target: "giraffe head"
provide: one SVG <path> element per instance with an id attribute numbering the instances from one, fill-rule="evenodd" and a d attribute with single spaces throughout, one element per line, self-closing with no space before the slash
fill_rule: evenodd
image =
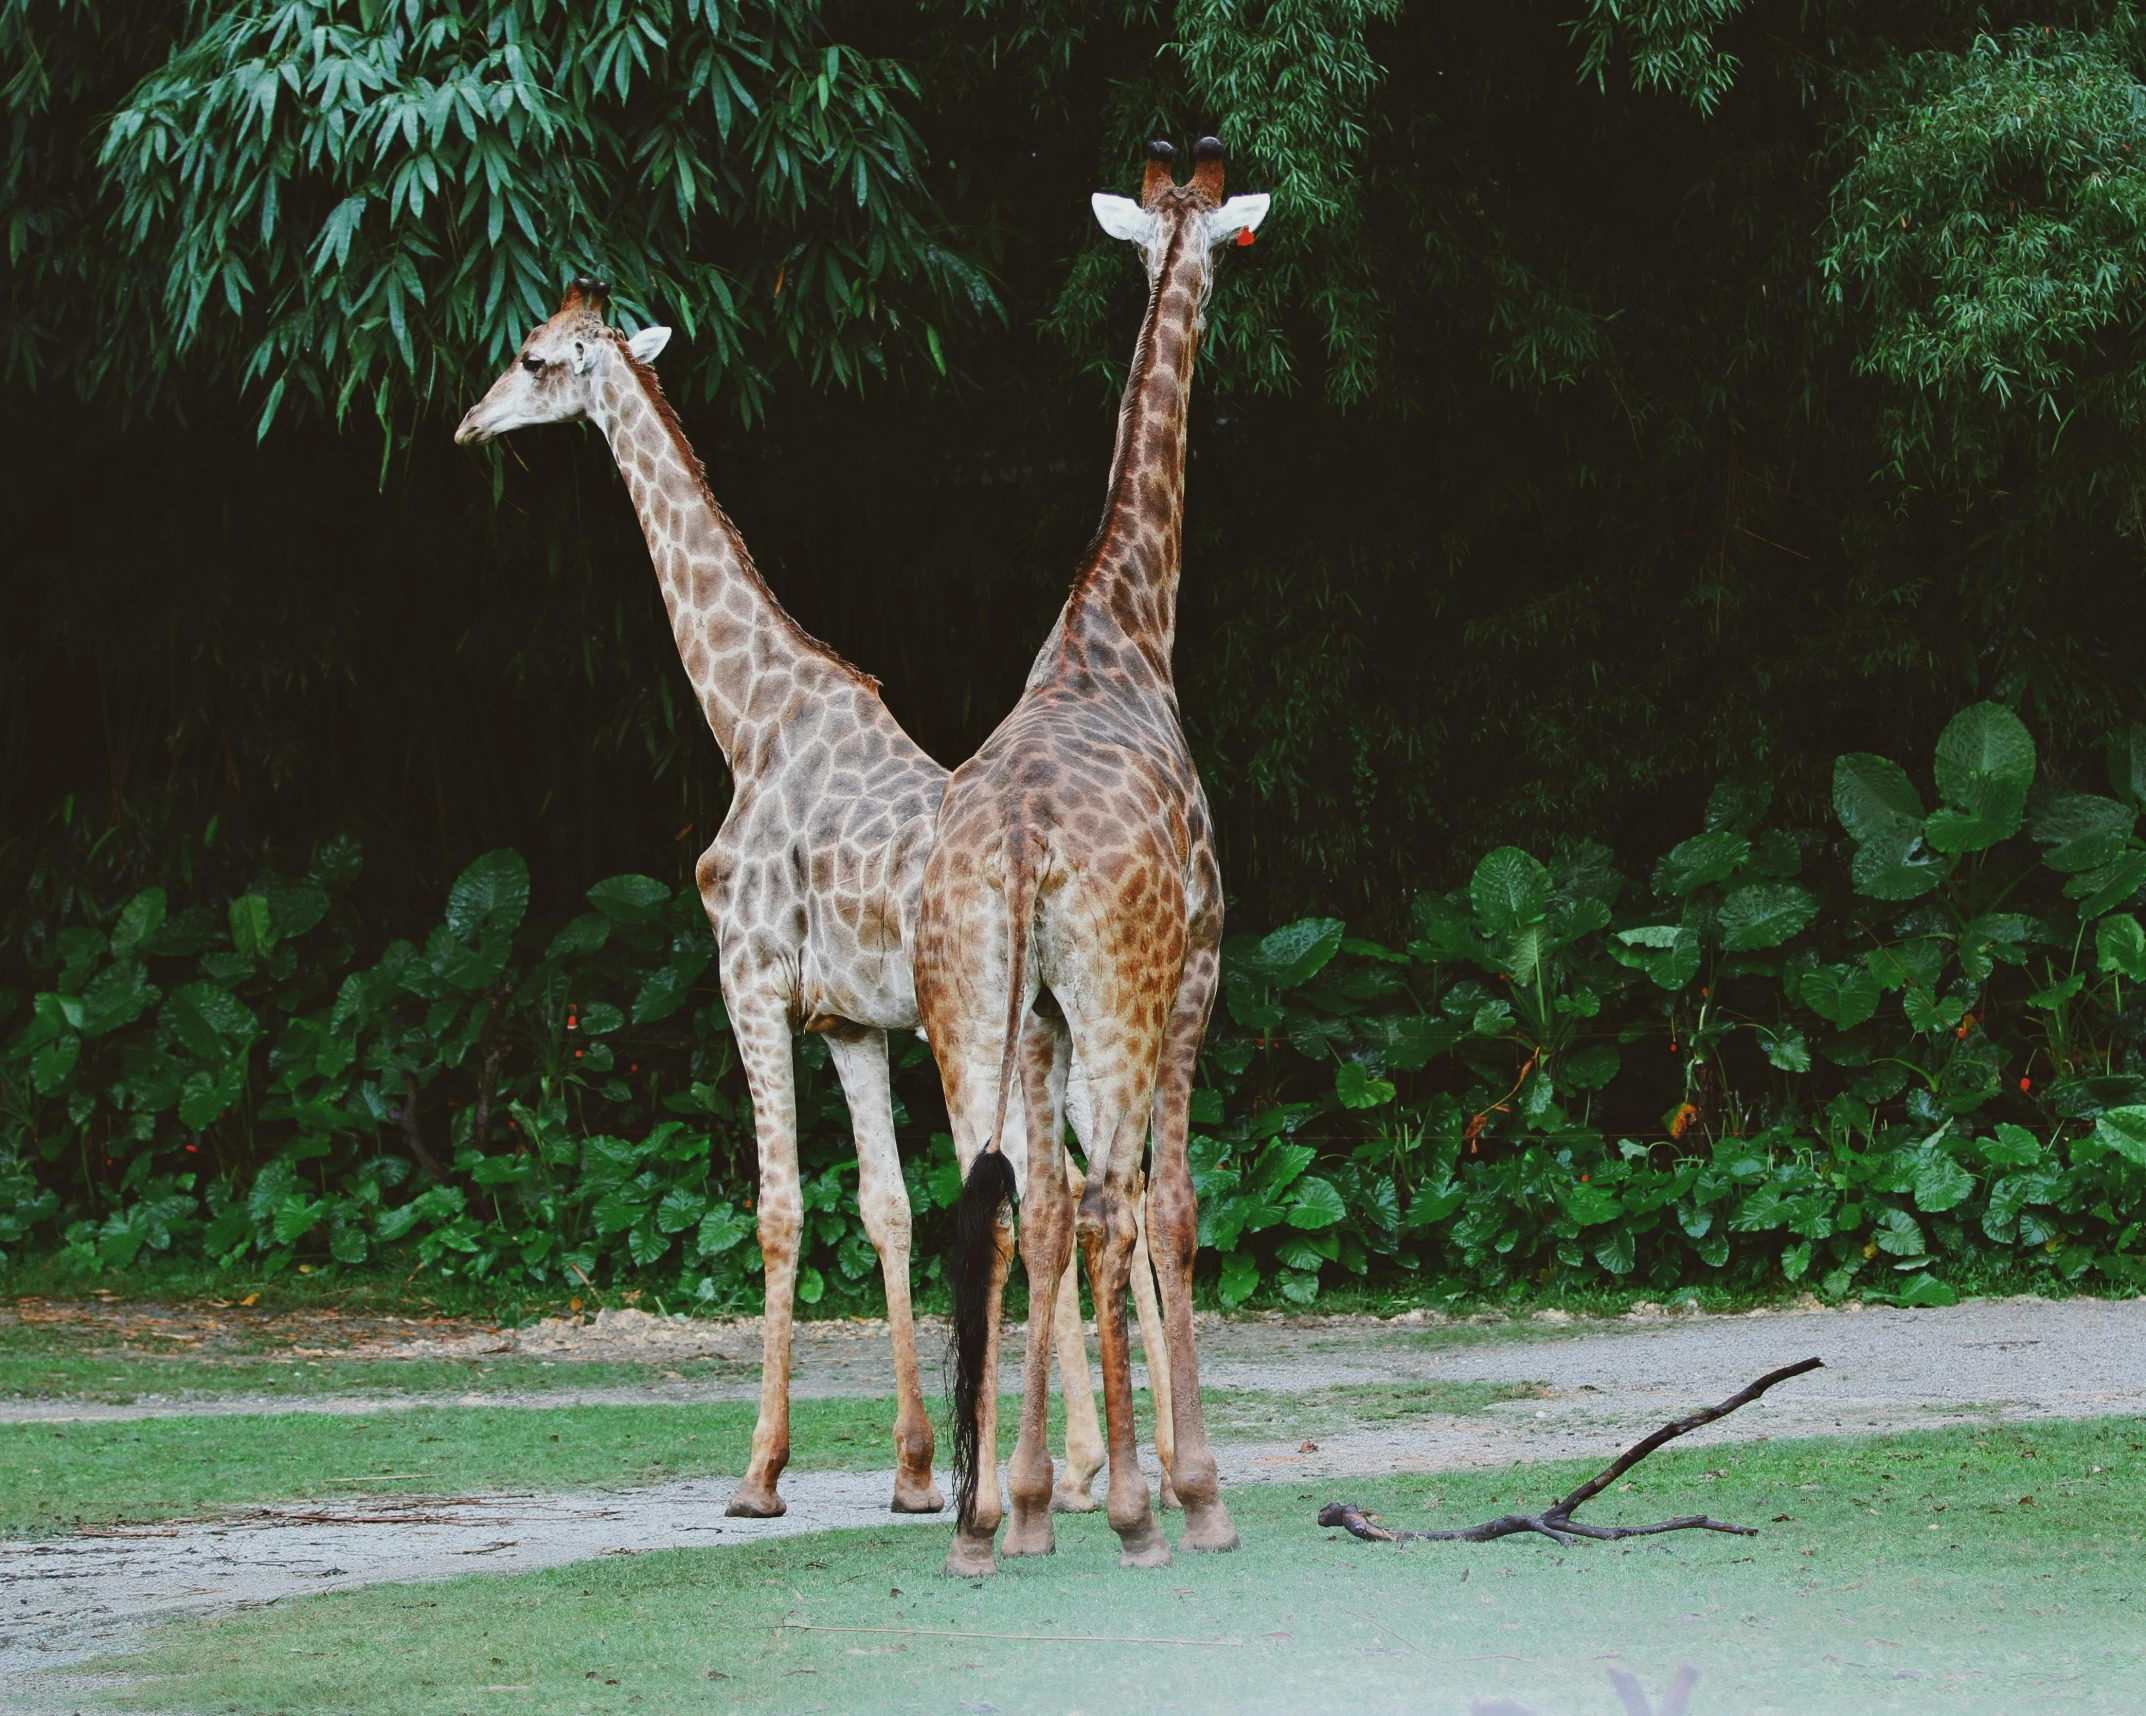
<path id="1" fill-rule="evenodd" d="M 575 421 L 587 417 L 609 369 L 630 359 L 643 365 L 652 362 L 670 339 L 668 327 L 649 327 L 627 338 L 605 320 L 609 287 L 605 283 L 580 276 L 568 288 L 558 313 L 529 333 L 513 363 L 463 419 L 454 436 L 458 445 L 481 444 L 515 429 L 537 424 Z"/>
<path id="2" fill-rule="evenodd" d="M 1195 171 L 1186 184 L 1175 183 L 1171 166 L 1176 152 L 1166 141 L 1151 142 L 1139 201 L 1099 192 L 1091 200 L 1097 219 L 1107 233 L 1140 246 L 1151 282 L 1159 276 L 1181 233 L 1190 242 L 1179 248 L 1197 258 L 1204 284 L 1211 282 L 1214 249 L 1231 241 L 1247 243 L 1268 212 L 1270 199 L 1265 193 L 1223 199 L 1224 151 L 1220 140 L 1206 136 L 1195 146 Z"/>

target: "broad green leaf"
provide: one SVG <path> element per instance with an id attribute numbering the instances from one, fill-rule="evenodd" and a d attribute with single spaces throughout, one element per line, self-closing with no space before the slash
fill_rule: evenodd
<path id="1" fill-rule="evenodd" d="M 682 1186 L 673 1186 L 660 1200 L 654 1213 L 658 1228 L 665 1233 L 679 1233 L 700 1223 L 708 1202 L 701 1193 Z"/>
<path id="2" fill-rule="evenodd" d="M 260 958 L 272 950 L 277 940 L 271 907 L 267 898 L 259 893 L 248 893 L 233 900 L 229 909 L 229 925 L 234 951 L 247 958 Z"/>
<path id="3" fill-rule="evenodd" d="M 1329 1180 L 1308 1174 L 1295 1184 L 1293 1200 L 1286 1219 L 1291 1227 L 1304 1230 L 1318 1230 L 1332 1226 L 1346 1218 L 1347 1208 L 1339 1192 Z"/>
<path id="4" fill-rule="evenodd" d="M 1703 816 L 1703 828 L 1706 832 L 1725 831 L 1739 835 L 1750 835 L 1771 804 L 1773 789 L 1770 779 L 1744 780 L 1725 779 L 1717 784 L 1709 795 Z"/>
<path id="5" fill-rule="evenodd" d="M 167 913 L 167 900 L 163 888 L 151 887 L 136 894 L 123 909 L 111 932 L 110 951 L 115 959 L 124 958 L 155 934 L 164 923 Z"/>
<path id="6" fill-rule="evenodd" d="M 1614 1220 L 1625 1213 L 1619 1197 L 1605 1187 L 1589 1183 L 1576 1183 L 1563 1188 L 1560 1194 L 1560 1202 L 1570 1218 L 1582 1227 L 1597 1225 Z"/>
<path id="7" fill-rule="evenodd" d="M 39 1094 L 48 1097 L 56 1095 L 65 1087 L 77 1064 L 81 1047 L 81 1038 L 69 1032 L 46 1044 L 31 1057 L 31 1074 L 33 1086 Z"/>
<path id="8" fill-rule="evenodd" d="M 1341 919 L 1304 919 L 1271 932 L 1259 943 L 1259 955 L 1269 981 L 1284 989 L 1300 986 L 1323 969 L 1341 948 L 1345 926 Z"/>
<path id="9" fill-rule="evenodd" d="M 589 889 L 586 896 L 596 909 L 615 923 L 640 924 L 656 921 L 671 898 L 671 890 L 661 883 L 644 875 L 629 873 L 600 881 Z"/>
<path id="10" fill-rule="evenodd" d="M 1612 956 L 1621 964 L 1643 970 L 1661 988 L 1672 991 L 1680 989 L 1697 973 L 1703 952 L 1698 931 L 1689 925 L 1666 926 L 1656 925 L 1618 932 L 1607 945 Z"/>
<path id="11" fill-rule="evenodd" d="M 2031 831 L 2035 840 L 2049 847 L 2042 859 L 2049 868 L 2065 873 L 2086 871 L 2112 863 L 2123 853 L 2139 812 L 2112 799 L 2091 795 L 2071 795 L 2056 800 L 2036 818 Z"/>
<path id="12" fill-rule="evenodd" d="M 1636 1245 L 1634 1236 L 1629 1228 L 1620 1227 L 1595 1248 L 1594 1259 L 1608 1273 L 1620 1276 L 1631 1273 L 1636 1264 Z"/>
<path id="13" fill-rule="evenodd" d="M 1901 1306 L 1909 1308 L 1940 1308 L 1956 1304 L 1958 1300 L 1954 1290 L 1925 1270 L 1913 1275 L 1895 1296 Z"/>
<path id="14" fill-rule="evenodd" d="M 485 931 L 513 932 L 521 925 L 530 897 L 529 873 L 520 853 L 505 847 L 480 856 L 466 867 L 451 887 L 446 914 L 447 927 L 464 942 L 474 942 Z"/>
<path id="15" fill-rule="evenodd" d="M 1658 862 L 1651 881 L 1656 893 L 1683 897 L 1700 887 L 1725 880 L 1751 855 L 1751 842 L 1742 835 L 1725 829 L 1692 837 L 1673 848 Z"/>
<path id="16" fill-rule="evenodd" d="M 1577 1091 L 1600 1089 L 1608 1085 L 1616 1076 L 1621 1064 L 1618 1048 L 1608 1044 L 1593 1044 L 1566 1054 L 1555 1066 L 1559 1085 Z"/>
<path id="17" fill-rule="evenodd" d="M 2146 1106 L 2127 1105 L 2106 1110 L 2096 1121 L 2095 1136 L 2113 1151 L 2135 1166 L 2146 1167 Z"/>
<path id="18" fill-rule="evenodd" d="M 1551 876 L 1545 866 L 1521 849 L 1509 846 L 1493 850 L 1478 864 L 1468 887 L 1479 930 L 1485 935 L 1511 937 L 1527 926 L 1543 922 L 1547 914 L 1551 890 Z"/>
<path id="19" fill-rule="evenodd" d="M 1289 1302 L 1300 1305 L 1310 1305 L 1316 1301 L 1320 1290 L 1320 1281 L 1317 1273 L 1284 1268 L 1277 1280 L 1278 1291 Z"/>
<path id="20" fill-rule="evenodd" d="M 1798 991 L 1804 1003 L 1838 1029 L 1849 1030 L 1867 1021 L 1875 1013 L 1880 997 L 1880 987 L 1866 969 L 1842 965 L 1821 966 L 1802 974 Z"/>
<path id="21" fill-rule="evenodd" d="M 1913 1194 L 1918 1208 L 1926 1212 L 1937 1213 L 1955 1208 L 1973 1194 L 1974 1178 L 1955 1161 L 1938 1151 L 1931 1151 L 1925 1158 L 1916 1175 Z"/>
<path id="22" fill-rule="evenodd" d="M 611 920 L 601 913 L 591 912 L 578 915 L 558 931 L 547 949 L 546 958 L 552 960 L 571 958 L 596 952 L 604 946 L 611 932 Z"/>
<path id="23" fill-rule="evenodd" d="M 1806 926 L 1817 913 L 1819 898 L 1808 889 L 1791 882 L 1769 882 L 1748 885 L 1731 892 L 1722 902 L 1718 918 L 1724 948 L 1729 951 L 1750 951 L 1778 946 Z"/>
<path id="24" fill-rule="evenodd" d="M 2096 930 L 2097 969 L 2104 972 L 2114 972 L 2135 982 L 2146 981 L 2146 931 L 2135 916 L 2127 913 L 2111 915 L 2102 919 Z"/>
<path id="25" fill-rule="evenodd" d="M 1920 835 L 1925 813 L 1918 794 L 1902 768 L 1885 758 L 1865 753 L 1850 753 L 1837 759 L 1833 779 L 1834 810 L 1846 832 L 1859 843 L 1877 843 L 1887 848 L 1904 847 Z"/>
<path id="26" fill-rule="evenodd" d="M 1874 841 L 1859 845 L 1851 862 L 1850 879 L 1855 891 L 1867 897 L 1890 901 L 1903 901 L 1917 898 L 1938 888 L 1950 873 L 1952 865 L 1946 858 L 1925 848 L 1918 835 L 1900 843 Z"/>
<path id="27" fill-rule="evenodd" d="M 326 1200 L 313 1200 L 294 1192 L 283 1198 L 276 1206 L 272 1220 L 272 1230 L 278 1244 L 291 1245 L 308 1233 L 324 1218 L 328 1207 Z"/>
<path id="28" fill-rule="evenodd" d="M 159 1016 L 186 1048 L 203 1060 L 221 1061 L 234 1045 L 251 1042 L 261 1030 L 258 1018 L 246 1004 L 218 985 L 204 982 L 174 988 Z"/>
<path id="29" fill-rule="evenodd" d="M 95 976 L 80 994 L 82 1035 L 92 1038 L 106 1034 L 132 1023 L 161 997 L 161 991 L 147 981 L 146 967 L 137 959 L 119 959 Z"/>
<path id="30" fill-rule="evenodd" d="M 1353 1061 L 1342 1063 L 1336 1071 L 1335 1093 L 1345 1108 L 1364 1109 L 1380 1106 L 1393 1100 L 1397 1089 L 1390 1081 L 1376 1076 L 1361 1064 Z"/>
<path id="31" fill-rule="evenodd" d="M 2031 1132 L 2013 1123 L 2000 1123 L 1996 1129 L 1994 1138 L 1977 1139 L 1977 1147 L 1984 1160 L 1994 1166 L 2020 1167 L 2033 1165 L 2041 1160 L 2041 1146 Z M 2141 1110 L 2142 1119 L 2146 1119 L 2146 1110 Z"/>
<path id="32" fill-rule="evenodd" d="M 2033 783 L 2036 765 L 2035 745 L 2026 727 L 2011 710 L 1998 703 L 1982 702 L 1959 711 L 1946 726 L 1935 749 L 1934 774 L 1939 794 L 1953 805 L 1972 811 L 1983 783 L 1993 783 L 2023 796 Z"/>
<path id="33" fill-rule="evenodd" d="M 675 965 L 666 965 L 652 972 L 636 993 L 631 1010 L 632 1021 L 636 1024 L 652 1023 L 671 1016 L 690 999 L 693 979 Z"/>
<path id="34" fill-rule="evenodd" d="M 1445 1219 L 1460 1209 L 1466 1200 L 1466 1188 L 1460 1184 L 1450 1183 L 1436 1187 L 1426 1184 L 1417 1188 L 1409 1204 L 1405 1223 L 1412 1229 L 1422 1229 Z"/>
<path id="35" fill-rule="evenodd" d="M 2026 997 L 2026 1005 L 2036 1009 L 2053 1011 L 2077 996 L 2086 983 L 2086 973 L 2075 972 Z"/>
<path id="36" fill-rule="evenodd" d="M 625 1016 L 618 1007 L 606 1002 L 593 1002 L 585 1005 L 579 1010 L 577 1028 L 584 1035 L 593 1037 L 613 1033 L 622 1028 L 626 1021 Z"/>
<path id="37" fill-rule="evenodd" d="M 319 924 L 330 908 L 331 900 L 326 890 L 314 881 L 302 881 L 293 885 L 272 887 L 265 891 L 275 935 L 279 942 L 304 934 Z"/>
<path id="38" fill-rule="evenodd" d="M 1809 1072 L 1812 1063 L 1810 1050 L 1803 1032 L 1791 1025 L 1776 1029 L 1757 1027 L 1760 1046 L 1770 1064 L 1781 1070 L 1797 1073 Z"/>
<path id="39" fill-rule="evenodd" d="M 1232 1251 L 1222 1256 L 1216 1294 L 1225 1308 L 1233 1308 L 1251 1296 L 1258 1289 L 1260 1274 L 1256 1261 L 1246 1253 Z"/>
<path id="40" fill-rule="evenodd" d="M 1410 944 L 1412 956 L 1426 963 L 1466 958 L 1480 964 L 1488 962 L 1468 911 L 1441 895 L 1426 892 L 1416 896 L 1411 910 L 1420 938 Z"/>
<path id="41" fill-rule="evenodd" d="M 725 1206 L 711 1211 L 699 1221 L 696 1237 L 697 1254 L 704 1257 L 718 1255 L 732 1248 L 754 1233 L 755 1229 L 751 1216 Z"/>
<path id="42" fill-rule="evenodd" d="M 2146 851 L 2128 850 L 2106 865 L 2096 866 L 2071 875 L 2063 888 L 2067 897 L 2080 900 L 2079 916 L 2090 921 L 2110 910 L 2131 903 L 2146 884 Z"/>
<path id="43" fill-rule="evenodd" d="M 651 1267 L 669 1251 L 673 1242 L 670 1236 L 659 1231 L 652 1222 L 644 1222 L 629 1231 L 627 1238 L 627 1249 L 635 1264 L 643 1268 Z M 803 1274 L 816 1272 L 800 1271 L 799 1297 L 807 1303 L 817 1302 L 818 1293 L 807 1298 L 803 1289 Z"/>

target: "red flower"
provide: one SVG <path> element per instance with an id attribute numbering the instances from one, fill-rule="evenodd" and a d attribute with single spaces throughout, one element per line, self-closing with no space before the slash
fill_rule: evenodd
<path id="1" fill-rule="evenodd" d="M 2024 1076 L 2019 1080 L 2019 1088 L 2024 1092 L 2031 1091 L 2031 1078 Z"/>
<path id="2" fill-rule="evenodd" d="M 1239 230 L 1234 242 L 1239 247 L 1250 247 L 1255 241 L 1255 236 L 1252 228 L 1246 227 Z"/>

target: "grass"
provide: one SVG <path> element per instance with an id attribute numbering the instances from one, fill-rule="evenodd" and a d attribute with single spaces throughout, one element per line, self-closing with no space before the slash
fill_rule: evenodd
<path id="1" fill-rule="evenodd" d="M 83 1401 L 106 1404 L 133 1404 L 149 1398 L 181 1400 L 244 1394 L 304 1397 L 529 1392 L 653 1387 L 668 1381 L 691 1382 L 757 1380 L 758 1365 L 720 1359 L 663 1360 L 655 1362 L 580 1360 L 554 1363 L 528 1357 L 457 1359 L 319 1359 L 219 1354 L 182 1358 L 106 1353 L 91 1356 L 15 1355 L 0 1349 L 0 1398 Z"/>
<path id="2" fill-rule="evenodd" d="M 639 1486 L 688 1477 L 740 1474 L 750 1445 L 756 1405 L 744 1401 L 700 1404 L 589 1405 L 543 1408 L 465 1406 L 413 1407 L 354 1416 L 340 1413 L 221 1414 L 99 1422 L 0 1424 L 0 1537 L 47 1534 L 68 1529 L 210 1515 L 253 1505 L 342 1494 L 427 1495 Z M 1525 1385 L 1429 1383 L 1321 1389 L 1300 1395 L 1213 1391 L 1203 1393 L 1216 1432 L 1227 1435 L 1315 1436 L 1427 1414 L 1476 1411 L 1496 1400 L 1530 1392 Z M 792 1403 L 793 1470 L 891 1469 L 893 1402 L 876 1398 L 805 1398 Z M 1003 1406 L 1008 1451 L 1019 1400 L 1009 1395 Z M 1138 1422 L 1150 1427 L 1153 1410 L 1144 1392 L 1135 1397 Z M 947 1445 L 941 1402 L 930 1401 L 942 1453 Z M 1064 1447 L 1054 1401 L 1053 1444 Z"/>
<path id="3" fill-rule="evenodd" d="M 511 1709 L 519 1716 L 791 1711 L 1452 1711 L 1501 1696 L 1540 1711 L 1614 1712 L 1606 1667 L 1629 1666 L 1657 1695 L 1681 1661 L 1698 1667 L 1697 1712 L 2134 1710 L 2146 1653 L 2145 1604 L 2133 1573 L 2146 1523 L 2146 1423 L 2121 1420 L 1662 1453 L 1595 1510 L 1604 1521 L 1700 1511 L 1765 1524 L 1757 1539 L 1693 1533 L 1629 1544 L 1367 1545 L 1313 1526 L 1314 1508 L 1338 1491 L 1405 1522 L 1470 1521 L 1560 1491 L 1582 1468 L 1561 1467 L 1233 1490 L 1244 1550 L 1124 1573 L 1100 1515 L 1059 1520 L 1059 1555 L 972 1585 L 942 1579 L 943 1531 L 868 1530 L 594 1562 L 545 1572 L 331 1594 L 162 1630 L 146 1652 L 92 1664 L 92 1677 L 48 1683 L 70 1708 L 410 1716 Z M 1074 1643 L 1112 1634 L 1149 1643 Z"/>

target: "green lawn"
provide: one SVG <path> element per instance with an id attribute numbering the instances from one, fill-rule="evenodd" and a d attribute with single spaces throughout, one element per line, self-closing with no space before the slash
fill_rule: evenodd
<path id="1" fill-rule="evenodd" d="M 287 1397 L 529 1392 L 649 1387 L 672 1381 L 757 1381 L 758 1365 L 721 1359 L 549 1362 L 530 1357 L 380 1360 L 224 1354 L 179 1358 L 129 1353 L 0 1353 L 0 1398 L 77 1400 L 128 1405 L 147 1398 L 189 1399 L 254 1393 Z"/>
<path id="2" fill-rule="evenodd" d="M 707 1474 L 738 1475 L 746 1461 L 756 1409 L 752 1402 L 554 1407 L 422 1406 L 361 1415 L 294 1413 L 155 1418 L 108 1423 L 0 1424 L 0 1536 L 50 1533 L 84 1523 L 148 1522 L 282 1500 L 338 1494 L 456 1494 L 489 1489 L 552 1490 L 638 1485 Z M 1358 1422 L 1388 1424 L 1410 1416 L 1478 1410 L 1493 1400 L 1529 1392 L 1525 1385 L 1429 1383 L 1312 1390 L 1300 1396 L 1248 1392 L 1205 1395 L 1215 1433 L 1226 1437 L 1329 1435 Z M 891 1468 L 893 1403 L 876 1397 L 794 1401 L 792 1468 L 826 1470 Z M 1008 1450 L 1019 1401 L 1008 1396 L 1003 1409 Z M 1147 1395 L 1136 1397 L 1136 1417 L 1144 1430 L 1153 1423 Z M 946 1445 L 941 1402 L 930 1400 L 942 1450 Z M 1064 1446 L 1054 1410 L 1053 1445 Z"/>
<path id="3" fill-rule="evenodd" d="M 1059 1520 L 1060 1554 L 972 1585 L 941 1578 L 942 1530 L 869 1530 L 598 1562 L 547 1572 L 313 1597 L 215 1621 L 171 1624 L 145 1653 L 94 1665 L 99 1678 L 56 1684 L 69 1708 L 413 1716 L 507 1709 L 522 1713 L 860 1711 L 1453 1711 L 1499 1696 L 1543 1712 L 1616 1712 L 1606 1669 L 1627 1666 L 1658 1693 L 1682 1661 L 1700 1669 L 1693 1716 L 1787 1712 L 2112 1712 L 2138 1709 L 2146 1630 L 2136 1567 L 2146 1520 L 2146 1423 L 2127 1420 L 1664 1453 L 1595 1510 L 1605 1523 L 1700 1510 L 1765 1526 L 1755 1540 L 1693 1533 L 1630 1544 L 1369 1545 L 1315 1527 L 1317 1505 L 1346 1494 L 1403 1522 L 1466 1522 L 1563 1490 L 1579 1467 L 1233 1490 L 1244 1550 L 1145 1573 L 1121 1572 L 1100 1516 Z M 1149 1641 L 1081 1644 L 1072 1634 Z"/>

